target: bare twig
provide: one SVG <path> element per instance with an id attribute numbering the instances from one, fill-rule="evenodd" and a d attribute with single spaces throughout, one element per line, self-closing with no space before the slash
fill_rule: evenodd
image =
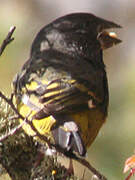
<path id="1" fill-rule="evenodd" d="M 25 118 L 20 114 L 15 106 L 12 101 L 12 95 L 11 98 L 7 98 L 0 90 L 0 97 L 6 101 L 7 103 L 8 104 L 9 104 L 16 114 L 17 116 L 18 114 L 18 118 L 19 116 L 22 120 L 23 119 Z"/>
<path id="2" fill-rule="evenodd" d="M 25 120 L 16 127 L 11 130 L 6 134 L 1 136 L 0 138 L 0 142 L 4 141 L 5 140 L 10 136 L 14 134 L 20 129 L 22 128 L 22 127 L 26 122 L 26 120 Z"/>
<path id="3" fill-rule="evenodd" d="M 14 115 L 10 117 L 7 119 L 12 120 L 17 120 L 18 118 L 17 114 L 16 116 Z"/>
<path id="4" fill-rule="evenodd" d="M 95 175 L 100 179 L 98 180 L 107 180 L 107 178 L 94 168 L 87 160 L 80 158 L 76 157 L 78 158 L 76 159 L 75 160 L 86 167 Z"/>
<path id="5" fill-rule="evenodd" d="M 1 56 L 6 47 L 10 42 L 14 40 L 14 38 L 12 38 L 12 36 L 16 28 L 15 26 L 12 26 L 9 31 L 6 37 L 3 41 L 1 46 L 0 47 L 0 56 Z"/>

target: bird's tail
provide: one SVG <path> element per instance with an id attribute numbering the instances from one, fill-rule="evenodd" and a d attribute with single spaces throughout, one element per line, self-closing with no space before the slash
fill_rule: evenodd
<path id="1" fill-rule="evenodd" d="M 65 152 L 76 152 L 81 156 L 85 156 L 86 152 L 86 151 L 83 141 L 79 132 L 79 131 L 78 127 L 74 121 L 66 121 L 68 122 L 64 122 L 63 125 L 59 126 L 58 127 L 53 129 L 52 132 L 54 139 L 55 143 L 60 147 L 63 149 L 65 149 Z M 56 122 L 58 120 L 58 116 L 57 118 Z"/>

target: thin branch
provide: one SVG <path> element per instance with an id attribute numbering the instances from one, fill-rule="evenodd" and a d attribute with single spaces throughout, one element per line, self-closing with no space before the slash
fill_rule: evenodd
<path id="1" fill-rule="evenodd" d="M 22 128 L 22 127 L 26 122 L 26 120 L 25 120 L 16 127 L 11 130 L 6 134 L 1 136 L 0 138 L 0 142 L 4 141 L 5 140 L 10 136 L 11 136 L 16 133 L 16 132 Z"/>
<path id="2" fill-rule="evenodd" d="M 76 159 L 75 160 L 86 167 L 95 175 L 101 180 L 107 180 L 107 178 L 103 175 L 90 164 L 87 160 L 80 158 L 76 157 L 78 158 Z"/>
<path id="3" fill-rule="evenodd" d="M 13 41 L 15 39 L 13 38 L 12 37 L 12 36 L 16 28 L 15 26 L 12 26 L 9 31 L 6 37 L 3 41 L 1 46 L 0 47 L 0 56 L 1 56 L 7 45 Z"/>
<path id="4" fill-rule="evenodd" d="M 0 90 L 0 97 L 6 101 L 8 105 L 9 104 L 13 110 L 18 116 L 19 117 L 24 120 L 24 117 L 20 114 L 15 106 L 12 101 L 12 96 L 11 94 L 11 98 L 7 98 Z"/>

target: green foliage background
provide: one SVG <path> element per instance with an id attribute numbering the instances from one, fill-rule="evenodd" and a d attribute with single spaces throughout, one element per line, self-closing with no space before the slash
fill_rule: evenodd
<path id="1" fill-rule="evenodd" d="M 0 59 L 0 89 L 7 95 L 11 93 L 11 83 L 14 76 L 20 69 L 22 65 L 28 58 L 31 44 L 36 34 L 41 28 L 52 20 L 67 13 L 80 11 L 93 13 L 106 19 L 111 20 L 123 26 L 123 29 L 117 30 L 118 35 L 123 41 L 123 43 L 104 52 L 104 60 L 107 67 L 110 95 L 110 102 L 108 118 L 106 123 L 102 129 L 93 145 L 89 148 L 87 157 L 92 164 L 111 180 L 119 180 L 124 179 L 123 170 L 125 159 L 133 153 L 135 146 L 135 122 L 135 67 L 134 58 L 135 46 L 134 40 L 135 18 L 135 5 L 133 0 L 126 1 L 122 0 L 115 0 L 111 1 L 105 0 L 100 1 L 96 0 L 67 0 L 64 1 L 60 0 L 25 0 L 21 1 L 17 0 L 1 0 L 0 9 L 0 44 L 9 30 L 10 26 L 15 25 L 17 28 L 14 34 L 15 40 L 8 46 Z M 83 170 L 80 173 L 80 166 L 76 165 L 76 171 L 81 177 Z M 89 179 L 89 175 L 86 170 L 85 179 Z M 2 175 L 0 179 L 3 179 Z"/>

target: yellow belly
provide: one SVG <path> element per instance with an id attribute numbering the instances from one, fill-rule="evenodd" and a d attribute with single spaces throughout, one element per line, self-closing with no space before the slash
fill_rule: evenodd
<path id="1" fill-rule="evenodd" d="M 80 130 L 80 133 L 84 143 L 86 147 L 89 147 L 94 140 L 98 133 L 101 127 L 105 120 L 104 114 L 99 110 L 95 108 L 90 110 L 85 110 L 81 112 L 78 112 L 74 114 L 71 114 L 72 119 L 76 122 Z M 40 134 L 45 135 L 49 139 L 53 141 L 52 135 L 51 132 L 51 128 L 54 124 L 57 121 L 51 116 L 47 117 L 40 120 L 33 120 L 33 123 L 36 128 Z M 33 110 L 31 113 L 31 109 L 27 106 L 23 104 L 19 106 L 20 115 L 21 113 L 24 117 L 28 117 L 29 121 L 31 118 L 35 113 Z M 26 124 L 24 124 L 23 127 L 24 131 L 29 135 L 31 136 L 35 136 L 35 132 L 31 129 L 30 125 Z M 22 120 L 19 121 L 22 122 Z"/>
<path id="2" fill-rule="evenodd" d="M 80 129 L 82 139 L 83 139 L 85 147 L 89 147 L 96 137 L 101 127 L 105 121 L 105 116 L 99 109 L 95 108 L 94 109 L 88 110 L 74 114 L 72 114 L 72 116 L 74 120 L 78 125 Z"/>

